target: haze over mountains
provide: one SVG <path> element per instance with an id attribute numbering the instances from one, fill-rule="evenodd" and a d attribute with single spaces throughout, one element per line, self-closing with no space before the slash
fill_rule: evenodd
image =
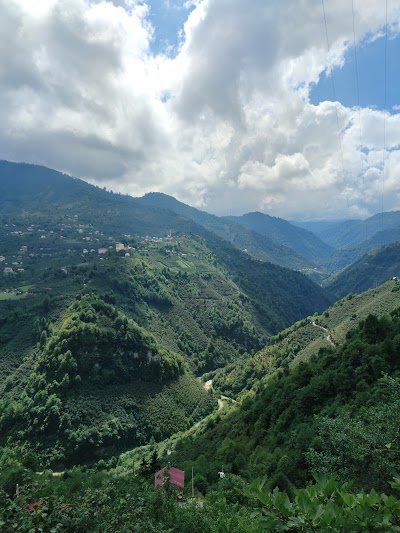
<path id="1" fill-rule="evenodd" d="M 99 209 L 91 213 L 90 217 L 100 217 L 105 228 L 117 226 L 128 233 L 133 231 L 138 235 L 153 234 L 162 235 L 173 229 L 178 230 L 201 232 L 203 228 L 213 233 L 254 257 L 304 272 L 316 280 L 320 281 L 349 265 L 370 251 L 400 239 L 400 212 L 381 213 L 364 220 L 355 220 L 333 223 L 314 223 L 314 233 L 287 221 L 261 213 L 250 213 L 240 216 L 218 217 L 182 203 L 172 197 L 159 193 L 149 193 L 139 199 L 111 193 L 44 167 L 0 161 L 1 180 L 0 185 L 2 215 L 11 212 L 22 199 L 29 209 L 38 208 L 44 201 L 51 202 L 62 210 L 84 207 L 89 198 L 99 203 Z"/>
<path id="2" fill-rule="evenodd" d="M 136 200 L 143 204 L 167 208 L 197 222 L 236 246 L 263 259 L 301 270 L 319 280 L 339 270 L 357 260 L 364 254 L 377 247 L 397 241 L 400 237 L 400 212 L 385 213 L 371 217 L 365 221 L 354 221 L 339 223 L 327 223 L 317 234 L 284 220 L 261 213 L 250 213 L 237 217 L 217 217 L 186 205 L 169 196 L 159 193 L 150 193 Z M 259 235 L 265 238 L 261 242 Z"/>
<path id="3" fill-rule="evenodd" d="M 316 236 L 311 232 L 295 226 L 284 220 L 258 212 L 243 215 L 239 217 L 228 217 L 232 220 L 235 220 L 246 227 L 256 232 L 274 239 L 287 245 L 309 259 L 318 261 L 331 255 L 334 249 Z"/>

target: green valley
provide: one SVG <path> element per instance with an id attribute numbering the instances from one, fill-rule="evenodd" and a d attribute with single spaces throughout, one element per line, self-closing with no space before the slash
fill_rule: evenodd
<path id="1" fill-rule="evenodd" d="M 211 531 L 278 531 L 281 524 L 293 531 L 339 530 L 340 523 L 377 532 L 385 519 L 388 531 L 397 527 L 400 518 L 399 481 L 392 478 L 398 467 L 400 293 L 397 272 L 397 243 L 370 254 L 335 276 L 325 290 L 296 269 L 302 266 L 316 273 L 315 260 L 330 261 L 330 247 L 306 232 L 297 232 L 283 221 L 257 217 L 258 231 L 283 232 L 288 240 L 275 248 L 274 262 L 265 261 L 275 242 L 235 221 L 211 216 L 179 203 L 170 211 L 171 198 L 158 196 L 140 200 L 114 194 L 45 168 L 4 163 L 0 179 L 0 258 L 0 496 L 0 526 L 6 531 L 31 531 L 41 527 L 45 531 Z M 168 485 L 156 491 L 151 488 L 155 471 L 168 464 L 186 471 L 185 505 L 177 502 L 175 489 Z M 286 246 L 295 241 L 309 259 L 298 264 L 299 253 Z M 194 499 L 191 504 L 189 477 L 193 468 Z M 384 284 L 373 283 L 380 267 Z M 275 263 L 290 264 L 296 271 Z"/>

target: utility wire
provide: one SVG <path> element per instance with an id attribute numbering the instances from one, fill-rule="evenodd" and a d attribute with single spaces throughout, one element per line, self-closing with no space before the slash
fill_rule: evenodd
<path id="1" fill-rule="evenodd" d="M 361 165 L 362 191 L 364 212 L 366 212 L 366 192 L 364 170 L 364 161 L 362 149 L 362 134 L 361 111 L 360 101 L 359 80 L 358 65 L 356 37 L 355 24 L 354 0 L 352 0 L 352 12 L 353 34 L 354 51 L 355 67 L 356 81 L 357 103 L 358 112 L 359 132 L 360 155 Z"/>
<path id="2" fill-rule="evenodd" d="M 349 202 L 347 194 L 347 181 L 345 172 L 344 163 L 342 144 L 342 137 L 340 129 L 339 121 L 338 104 L 337 100 L 331 59 L 330 45 L 328 33 L 326 16 L 324 0 L 321 0 L 322 6 L 324 23 L 325 29 L 326 39 L 328 54 L 328 67 L 331 74 L 331 80 L 333 96 L 335 104 L 336 118 L 341 159 L 342 175 L 345 190 L 347 207 L 348 217 L 349 220 Z"/>
<path id="3" fill-rule="evenodd" d="M 386 125 L 387 103 L 387 54 L 388 32 L 388 23 L 387 8 L 388 2 L 385 0 L 385 34 L 384 57 L 384 104 L 383 127 L 383 158 L 382 181 L 381 206 L 381 230 L 383 233 L 384 226 L 383 222 L 384 202 L 385 181 L 386 175 Z M 383 243 L 383 235 L 381 232 L 381 246 Z"/>

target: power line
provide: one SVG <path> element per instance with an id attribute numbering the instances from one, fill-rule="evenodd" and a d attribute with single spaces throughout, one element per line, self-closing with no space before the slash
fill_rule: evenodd
<path id="1" fill-rule="evenodd" d="M 386 125 L 387 103 L 387 53 L 388 33 L 387 0 L 385 0 L 385 34 L 384 57 L 384 102 L 383 125 L 383 157 L 382 180 L 381 207 L 381 231 L 383 232 L 384 194 L 385 187 L 386 161 Z M 383 234 L 381 234 L 381 246 L 383 243 Z"/>
<path id="2" fill-rule="evenodd" d="M 356 82 L 357 102 L 359 125 L 359 133 L 360 153 L 361 167 L 362 187 L 363 203 L 364 211 L 366 211 L 366 202 L 365 187 L 364 164 L 362 148 L 362 134 L 361 113 L 359 83 L 358 65 L 357 50 L 356 38 L 355 23 L 354 4 L 354 0 L 352 0 L 352 12 L 353 34 L 354 50 L 355 66 Z"/>
<path id="3" fill-rule="evenodd" d="M 387 0 L 385 0 L 385 35 L 384 68 L 384 92 L 383 115 L 383 158 L 382 181 L 382 214 L 383 212 L 383 197 L 385 190 L 385 176 L 386 144 L 386 123 L 387 91 Z"/>
<path id="4" fill-rule="evenodd" d="M 325 27 L 326 40 L 328 53 L 328 67 L 331 74 L 331 80 L 333 96 L 335 104 L 336 120 L 338 133 L 339 145 L 340 152 L 341 158 L 342 176 L 345 189 L 347 209 L 349 219 L 349 202 L 347 194 L 347 181 L 345 172 L 344 163 L 342 144 L 342 137 L 339 123 L 338 102 L 337 102 L 335 86 L 331 58 L 330 45 L 328 33 L 326 16 L 324 0 L 321 0 L 322 6 L 324 23 Z"/>

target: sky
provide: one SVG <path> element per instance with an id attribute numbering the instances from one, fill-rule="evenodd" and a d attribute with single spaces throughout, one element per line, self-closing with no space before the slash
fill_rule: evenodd
<path id="1" fill-rule="evenodd" d="M 111 190 L 137 196 L 153 191 L 163 192 L 193 206 L 220 215 L 260 211 L 283 218 L 300 220 L 364 218 L 380 211 L 400 210 L 400 0 L 383 0 L 157 0 L 0 0 L 0 159 L 45 165 Z"/>

